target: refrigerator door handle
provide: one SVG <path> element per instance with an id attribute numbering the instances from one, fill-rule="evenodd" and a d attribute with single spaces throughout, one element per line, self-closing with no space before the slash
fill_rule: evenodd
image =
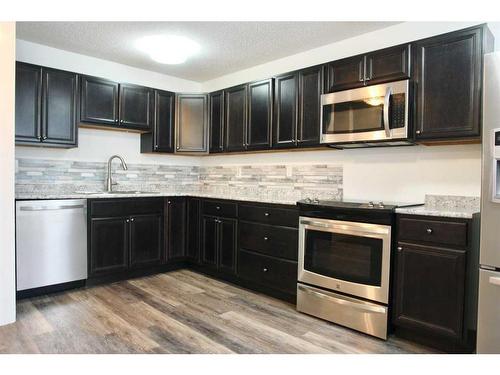
<path id="1" fill-rule="evenodd" d="M 500 277 L 496 277 L 490 276 L 489 279 L 489 281 L 491 284 L 500 286 Z"/>

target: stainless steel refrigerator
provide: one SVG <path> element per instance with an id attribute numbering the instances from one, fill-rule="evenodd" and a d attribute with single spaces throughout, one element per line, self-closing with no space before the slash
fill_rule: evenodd
<path id="1" fill-rule="evenodd" d="M 481 217 L 481 233 L 479 281 L 479 297 L 478 318 L 477 353 L 500 353 L 500 53 L 493 53 L 485 56 L 483 113 L 482 166 Z"/>

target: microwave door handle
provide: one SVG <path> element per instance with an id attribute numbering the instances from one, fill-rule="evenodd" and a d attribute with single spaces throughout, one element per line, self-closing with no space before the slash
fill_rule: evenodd
<path id="1" fill-rule="evenodd" d="M 390 98 L 392 94 L 392 89 L 391 87 L 387 87 L 386 92 L 384 99 L 383 115 L 383 119 L 385 132 L 387 137 L 390 138 L 391 134 L 389 119 L 389 114 Z"/>

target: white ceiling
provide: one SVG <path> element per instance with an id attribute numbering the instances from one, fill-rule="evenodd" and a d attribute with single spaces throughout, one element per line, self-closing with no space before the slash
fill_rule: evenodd
<path id="1" fill-rule="evenodd" d="M 69 51 L 117 62 L 135 67 L 195 81 L 202 82 L 270 61 L 372 31 L 390 26 L 397 22 L 17 22 L 17 38 Z M 189 37 L 201 45 L 200 53 L 183 64 L 177 65 L 164 65 L 154 62 L 145 54 L 134 47 L 134 42 L 141 37 L 156 34 L 173 34 Z"/>

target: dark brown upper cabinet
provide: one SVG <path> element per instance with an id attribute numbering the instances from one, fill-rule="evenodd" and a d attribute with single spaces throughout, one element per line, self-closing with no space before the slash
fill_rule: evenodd
<path id="1" fill-rule="evenodd" d="M 416 139 L 421 141 L 438 140 L 450 140 L 480 138 L 482 77 L 482 70 L 483 54 L 491 50 L 491 37 L 487 27 L 479 26 L 426 39 L 415 43 L 414 79 L 416 88 L 415 103 L 415 127 Z"/>
<path id="2" fill-rule="evenodd" d="M 80 122 L 84 124 L 90 124 L 94 126 L 100 126 L 121 129 L 141 131 L 149 131 L 153 128 L 154 106 L 154 90 L 146 87 L 128 84 L 121 84 L 108 80 L 96 77 L 87 76 L 83 76 L 81 84 L 81 105 Z"/>
<path id="3" fill-rule="evenodd" d="M 81 81 L 81 109 L 80 122 L 101 125 L 113 125 L 118 126 L 119 117 L 118 110 L 119 84 L 115 82 L 96 77 L 86 76 L 82 76 Z"/>
<path id="4" fill-rule="evenodd" d="M 224 113 L 225 119 L 224 123 L 225 127 L 225 151 L 241 151 L 245 150 L 246 136 L 245 138 L 247 119 L 247 109 L 248 85 L 245 84 L 231 88 L 225 90 Z"/>
<path id="5" fill-rule="evenodd" d="M 384 82 L 401 79 L 405 79 L 410 77 L 410 45 L 406 44 L 376 51 L 365 54 L 334 61 L 327 64 L 327 82 L 328 92 L 339 91 Z"/>
<path id="6" fill-rule="evenodd" d="M 16 65 L 16 92 L 15 131 L 16 145 L 36 145 L 69 148 L 77 146 L 77 130 L 78 94 L 78 74 L 19 62 Z"/>
<path id="7" fill-rule="evenodd" d="M 174 144 L 175 142 L 174 136 L 175 122 L 175 93 L 166 91 L 156 90 L 154 92 L 154 118 L 152 132 L 145 133 L 141 134 L 141 152 L 144 153 L 156 152 L 167 153 L 173 153 L 175 148 Z"/>
<path id="8" fill-rule="evenodd" d="M 228 89 L 224 90 L 225 100 L 224 110 L 225 116 L 225 151 L 234 151 L 261 150 L 270 148 L 271 143 L 273 79 L 265 80 L 241 85 Z"/>
<path id="9" fill-rule="evenodd" d="M 120 84 L 119 99 L 119 119 L 120 126 L 128 128 L 143 130 L 151 130 L 153 122 L 154 90 L 152 89 L 140 86 L 128 84 Z"/>
<path id="10" fill-rule="evenodd" d="M 209 94 L 209 124 L 210 128 L 209 137 L 210 137 L 209 144 L 209 153 L 218 153 L 224 151 L 224 91 L 217 91 Z"/>
<path id="11" fill-rule="evenodd" d="M 288 148 L 319 145 L 320 117 L 320 102 L 323 89 L 323 69 L 321 65 L 296 72 L 288 73 L 275 78 L 274 112 L 273 133 L 273 148 Z"/>
<path id="12" fill-rule="evenodd" d="M 208 95 L 204 94 L 176 94 L 176 125 L 175 129 L 176 135 L 176 148 L 175 152 L 182 153 L 208 153 Z"/>
<path id="13" fill-rule="evenodd" d="M 247 150 L 261 150 L 270 148 L 271 144 L 272 116 L 273 79 L 269 79 L 248 84 L 248 117 L 246 137 L 246 143 L 245 145 Z"/>

